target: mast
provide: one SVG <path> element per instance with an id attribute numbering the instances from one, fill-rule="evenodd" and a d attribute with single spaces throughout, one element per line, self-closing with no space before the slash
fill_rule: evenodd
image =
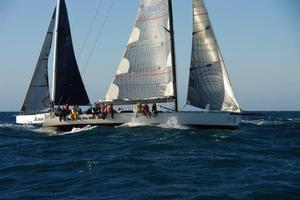
<path id="1" fill-rule="evenodd" d="M 168 6 L 169 4 L 169 13 L 170 33 L 171 45 L 172 63 L 173 81 L 173 86 L 175 102 L 175 110 L 177 113 L 178 109 L 178 103 L 177 90 L 176 73 L 176 66 L 175 49 L 174 33 L 173 20 L 173 15 L 172 4 L 172 0 L 167 0 L 169 1 Z"/>
<path id="2" fill-rule="evenodd" d="M 51 103 L 52 101 L 51 106 L 53 106 L 55 101 L 55 97 L 56 79 L 56 74 L 57 56 L 57 45 L 58 39 L 57 41 L 58 29 L 59 18 L 60 4 L 60 0 L 57 0 L 56 13 L 56 18 L 54 32 L 54 45 L 53 62 L 53 69 L 52 84 L 52 88 Z"/>

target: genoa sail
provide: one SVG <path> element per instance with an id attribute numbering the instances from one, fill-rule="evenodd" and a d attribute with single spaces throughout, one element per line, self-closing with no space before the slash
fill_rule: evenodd
<path id="1" fill-rule="evenodd" d="M 193 38 L 190 71 L 188 91 L 187 104 L 204 109 L 223 111 L 230 111 L 239 112 L 239 106 L 236 99 L 227 73 L 226 68 L 213 31 L 203 0 L 193 0 Z"/>
<path id="2" fill-rule="evenodd" d="M 172 41 L 173 33 L 171 25 L 170 6 L 170 0 L 142 0 L 140 5 L 135 24 L 126 47 L 125 52 L 118 67 L 116 75 L 109 88 L 106 97 L 106 101 L 110 101 L 128 103 L 133 103 L 138 101 L 143 102 L 168 102 L 173 101 L 176 95 L 174 85 L 174 59 L 172 53 Z"/>
<path id="3" fill-rule="evenodd" d="M 77 105 L 86 105 L 90 104 L 90 102 L 85 88 L 80 74 L 74 52 L 73 47 L 70 28 L 67 10 L 66 5 L 64 0 L 59 0 L 59 9 L 57 29 L 56 52 L 55 50 L 56 61 L 55 59 L 54 90 L 53 100 L 54 105 L 62 105 L 66 104 Z"/>
<path id="4" fill-rule="evenodd" d="M 49 91 L 48 70 L 48 60 L 51 48 L 52 41 L 53 37 L 53 32 L 55 24 L 55 17 L 56 9 L 55 9 L 51 19 L 51 21 L 42 47 L 34 73 L 22 107 L 21 112 L 24 114 L 34 114 L 39 113 L 44 110 L 50 108 L 50 95 Z"/>

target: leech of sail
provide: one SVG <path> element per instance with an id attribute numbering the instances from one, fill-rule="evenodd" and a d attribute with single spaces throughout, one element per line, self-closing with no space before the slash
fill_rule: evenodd
<path id="1" fill-rule="evenodd" d="M 169 31 L 171 38 L 171 50 L 172 60 L 173 78 L 173 84 L 174 96 L 175 102 L 174 100 L 175 106 L 175 111 L 178 111 L 178 103 L 177 88 L 177 84 L 176 69 L 176 65 L 175 48 L 174 32 L 173 19 L 173 13 L 172 4 L 172 0 L 169 0 L 169 15 L 170 31 Z"/>
<path id="2" fill-rule="evenodd" d="M 57 5 L 55 21 L 54 34 L 54 45 L 53 62 L 53 67 L 52 84 L 52 98 L 51 100 L 54 104 L 55 100 L 55 96 L 56 80 L 56 74 L 57 58 L 57 44 L 58 28 L 59 18 L 60 4 L 60 0 L 57 0 Z"/>

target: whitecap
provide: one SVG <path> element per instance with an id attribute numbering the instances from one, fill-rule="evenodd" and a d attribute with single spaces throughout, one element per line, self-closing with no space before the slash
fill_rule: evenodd
<path id="1" fill-rule="evenodd" d="M 242 123 L 247 124 L 251 124 L 259 126 L 277 125 L 282 125 L 283 123 L 282 121 L 274 120 L 270 120 L 261 119 L 257 120 L 242 120 Z"/>
<path id="2" fill-rule="evenodd" d="M 58 133 L 56 129 L 54 128 L 46 128 L 43 127 L 33 130 L 34 132 L 39 133 L 43 133 L 51 136 L 52 135 L 57 135 Z"/>
<path id="3" fill-rule="evenodd" d="M 211 136 L 216 140 L 214 141 L 218 142 L 222 140 L 226 140 L 225 139 L 230 137 L 226 135 L 221 135 L 215 134 Z"/>
<path id="4" fill-rule="evenodd" d="M 121 127 L 135 127 L 150 126 L 154 126 L 153 122 L 150 119 L 143 116 L 139 116 L 141 117 L 133 117 L 130 122 L 125 123 L 119 126 L 116 126 L 116 128 Z"/>
<path id="5" fill-rule="evenodd" d="M 94 126 L 88 125 L 82 128 L 74 128 L 69 132 L 65 132 L 58 134 L 61 135 L 72 134 L 77 133 L 84 132 L 97 128 L 97 126 Z"/>
<path id="6" fill-rule="evenodd" d="M 135 127 L 150 126 L 154 126 L 154 125 L 148 122 L 134 121 L 130 121 L 132 122 L 128 122 L 118 126 L 116 126 L 116 128 L 121 127 Z"/>
<path id="7" fill-rule="evenodd" d="M 65 135 L 78 133 L 88 131 L 93 129 L 97 127 L 96 126 L 92 126 L 88 125 L 82 128 L 73 128 L 71 131 L 67 132 L 61 132 L 56 130 L 56 128 L 46 127 L 48 128 L 41 127 L 43 128 L 36 129 L 32 131 L 39 133 L 44 133 L 50 136 L 54 136 Z"/>
<path id="8" fill-rule="evenodd" d="M 36 127 L 32 125 L 22 125 L 7 123 L 3 123 L 5 124 L 0 124 L 0 128 L 6 128 L 19 129 L 17 130 L 22 129 L 32 129 Z"/>
<path id="9" fill-rule="evenodd" d="M 176 117 L 170 117 L 167 121 L 166 123 L 160 124 L 156 126 L 158 127 L 168 129 L 177 129 L 184 130 L 189 129 L 189 128 L 185 126 L 180 124 L 177 119 Z"/>
<path id="10" fill-rule="evenodd" d="M 296 122 L 300 122 L 300 118 L 288 118 L 287 121 Z"/>

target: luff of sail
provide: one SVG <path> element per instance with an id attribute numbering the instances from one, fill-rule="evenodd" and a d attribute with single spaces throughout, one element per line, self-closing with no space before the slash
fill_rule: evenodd
<path id="1" fill-rule="evenodd" d="M 55 83 L 53 99 L 55 105 L 71 104 L 72 105 L 88 105 L 90 102 L 82 80 L 78 67 L 74 52 L 73 47 L 70 28 L 67 10 L 66 5 L 64 0 L 59 0 L 59 8 L 57 29 L 56 52 L 55 70 L 54 79 Z"/>
<path id="2" fill-rule="evenodd" d="M 190 71 L 187 104 L 204 109 L 208 108 L 211 110 L 222 110 L 239 112 L 239 106 L 236 99 L 227 73 L 224 62 L 217 43 L 203 0 L 193 0 L 193 39 Z"/>
<path id="3" fill-rule="evenodd" d="M 35 114 L 40 112 L 50 107 L 50 95 L 49 91 L 48 70 L 48 60 L 51 48 L 52 41 L 53 37 L 53 32 L 55 24 L 55 17 L 56 9 L 55 7 L 50 23 L 39 57 L 36 66 L 33 76 L 22 107 L 21 112 L 24 114 Z"/>
<path id="4" fill-rule="evenodd" d="M 133 103 L 137 101 L 143 102 L 152 101 L 161 102 L 174 101 L 174 95 L 173 72 L 172 64 L 171 41 L 170 23 L 169 1 L 167 0 L 142 0 L 139 9 L 135 23 L 124 54 L 118 67 L 116 75 L 106 95 L 106 101 L 110 101 L 128 103 Z"/>

